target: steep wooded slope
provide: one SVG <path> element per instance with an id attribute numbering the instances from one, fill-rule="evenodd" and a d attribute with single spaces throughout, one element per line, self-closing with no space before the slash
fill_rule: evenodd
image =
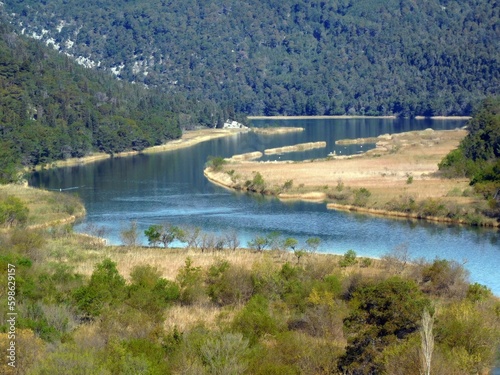
<path id="1" fill-rule="evenodd" d="M 158 86 L 169 92 L 182 92 L 194 98 L 210 98 L 237 112 L 272 115 L 357 114 L 433 115 L 470 114 L 474 103 L 488 95 L 497 94 L 500 86 L 500 19 L 498 6 L 492 1 L 435 0 L 418 2 L 413 0 L 355 0 L 326 1 L 304 0 L 188 0 L 184 1 L 58 0 L 47 2 L 9 0 L 3 5 L 17 29 L 29 35 L 35 35 L 47 43 L 57 45 L 60 50 L 86 60 L 87 64 L 114 71 L 124 79 Z"/>
<path id="2" fill-rule="evenodd" d="M 215 126 L 219 118 L 223 118 L 223 111 L 210 101 L 196 101 L 187 99 L 181 95 L 171 95 L 123 81 L 119 81 L 109 73 L 99 72 L 79 66 L 66 56 L 58 53 L 36 41 L 16 35 L 7 24 L 0 19 L 0 183 L 12 181 L 16 176 L 21 166 L 32 166 L 70 157 L 80 157 L 94 151 L 114 153 L 126 150 L 141 150 L 146 147 L 156 145 L 181 135 L 181 128 L 199 125 Z"/>

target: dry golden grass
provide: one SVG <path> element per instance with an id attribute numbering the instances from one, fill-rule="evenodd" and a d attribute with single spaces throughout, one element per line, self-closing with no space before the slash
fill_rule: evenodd
<path id="1" fill-rule="evenodd" d="M 300 132 L 304 131 L 304 128 L 300 127 L 273 127 L 269 128 L 251 128 L 252 131 L 258 134 L 266 135 L 270 135 L 283 134 L 295 132 Z"/>
<path id="2" fill-rule="evenodd" d="M 186 331 L 194 326 L 202 324 L 207 328 L 214 330 L 221 328 L 221 323 L 230 322 L 235 315 L 238 309 L 225 309 L 212 305 L 207 304 L 203 305 L 199 305 L 183 306 L 177 305 L 170 308 L 166 311 L 166 315 L 164 323 L 164 328 L 168 331 L 176 328 L 181 332 Z"/>
<path id="3" fill-rule="evenodd" d="M 251 269 L 254 263 L 261 261 L 265 258 L 271 258 L 276 265 L 297 261 L 293 253 L 273 251 L 260 252 L 244 249 L 233 251 L 205 252 L 180 248 L 172 249 L 145 247 L 99 246 L 92 242 L 88 242 L 78 245 L 80 236 L 76 234 L 71 241 L 63 237 L 54 247 L 61 249 L 60 253 L 65 252 L 66 256 L 61 255 L 56 257 L 58 261 L 64 262 L 76 266 L 75 271 L 85 275 L 91 275 L 96 264 L 108 257 L 117 263 L 117 268 L 122 276 L 128 279 L 133 268 L 140 265 L 149 265 L 158 269 L 163 277 L 174 281 L 179 271 L 183 267 L 188 257 L 193 261 L 192 266 L 206 269 L 220 260 L 226 260 L 233 265 L 247 269 Z"/>
<path id="4" fill-rule="evenodd" d="M 37 228 L 73 222 L 77 218 L 85 215 L 85 208 L 79 199 L 72 195 L 61 192 L 54 192 L 18 185 L 8 184 L 10 185 L 0 185 L 0 199 L 9 196 L 14 196 L 20 199 L 29 209 L 27 225 L 33 228 Z"/>
<path id="5" fill-rule="evenodd" d="M 79 235 L 72 235 L 53 241 L 54 245 L 49 248 L 47 255 L 54 260 L 62 263 L 66 263 L 75 267 L 75 272 L 90 276 L 94 270 L 95 266 L 104 259 L 109 258 L 117 264 L 117 268 L 121 275 L 128 279 L 132 270 L 137 266 L 149 265 L 158 269 L 162 277 L 174 281 L 180 269 L 184 267 L 188 256 L 192 261 L 192 266 L 206 270 L 211 266 L 221 260 L 226 260 L 232 265 L 243 269 L 252 270 L 263 265 L 269 265 L 277 268 L 286 263 L 297 264 L 297 258 L 292 252 L 282 251 L 264 251 L 260 252 L 248 249 L 240 249 L 233 251 L 202 252 L 198 250 L 179 248 L 170 249 L 147 247 L 100 246 L 87 237 Z M 339 261 L 343 255 L 318 253 L 308 253 L 300 259 L 300 264 L 305 267 L 311 267 L 327 274 L 340 269 L 338 265 Z M 358 264 L 342 269 L 344 273 L 358 273 L 368 276 L 374 276 L 380 274 L 383 263 L 380 259 L 372 259 L 370 267 L 363 267 L 360 257 Z M 58 253 L 50 250 L 50 249 L 59 249 Z"/>
<path id="6" fill-rule="evenodd" d="M 437 199 L 454 207 L 462 207 L 466 210 L 474 211 L 476 206 L 485 205 L 479 198 L 471 198 L 466 192 L 470 189 L 467 179 L 447 179 L 438 177 L 438 163 L 452 150 L 456 148 L 468 132 L 460 129 L 445 131 L 429 130 L 379 136 L 376 148 L 363 154 L 350 157 L 340 156 L 318 161 L 264 163 L 260 162 L 242 162 L 229 164 L 226 168 L 233 170 L 231 177 L 225 172 L 205 171 L 205 175 L 213 182 L 229 188 L 242 187 L 247 180 L 252 181 L 258 171 L 265 182 L 265 190 L 283 199 L 324 200 L 334 201 L 338 205 L 329 207 L 337 209 L 343 204 L 347 210 L 352 203 L 334 198 L 341 190 L 351 197 L 357 189 L 364 188 L 371 194 L 364 203 L 365 207 L 384 211 L 391 202 L 409 197 L 419 203 L 429 199 Z M 284 184 L 292 181 L 292 188 L 284 189 Z M 496 225 L 484 217 L 484 225 Z"/>
<path id="7" fill-rule="evenodd" d="M 246 162 L 231 164 L 230 168 L 242 176 L 242 179 L 251 179 L 255 171 L 260 172 L 269 186 L 281 186 L 288 180 L 293 180 L 294 186 L 304 185 L 306 187 L 336 186 L 340 180 L 347 186 L 362 186 L 374 188 L 379 187 L 387 189 L 388 185 L 405 185 L 408 176 L 412 176 L 415 183 L 418 179 L 424 182 L 440 180 L 443 185 L 454 186 L 455 181 L 448 181 L 432 176 L 438 169 L 437 165 L 448 152 L 457 147 L 458 143 L 467 133 L 462 130 L 442 131 L 432 133 L 433 138 L 427 139 L 430 135 L 420 135 L 409 132 L 406 138 L 400 137 L 387 141 L 377 149 L 356 157 L 308 162 L 286 162 L 270 163 Z"/>

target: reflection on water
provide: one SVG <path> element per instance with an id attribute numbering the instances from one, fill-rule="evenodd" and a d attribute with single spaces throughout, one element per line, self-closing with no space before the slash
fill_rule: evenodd
<path id="1" fill-rule="evenodd" d="M 327 148 L 274 156 L 274 158 L 289 158 L 295 160 L 325 157 L 334 150 L 339 154 L 358 152 L 357 145 L 351 149 L 335 146 L 336 139 L 376 136 L 380 134 L 430 128 L 438 129 L 461 127 L 464 122 L 454 121 L 356 119 L 358 120 L 292 120 L 272 122 L 279 126 L 303 126 L 304 132 L 272 136 L 257 135 L 252 133 L 206 142 L 190 148 L 165 153 L 112 159 L 89 165 L 58 169 L 34 174 L 31 179 L 31 185 L 56 189 L 77 186 L 82 187 L 77 190 L 85 203 L 89 215 L 75 229 L 84 230 L 88 223 L 105 228 L 109 241 L 119 243 L 119 231 L 132 220 L 137 221 L 141 233 L 152 224 L 169 222 L 178 225 L 200 226 L 204 231 L 218 233 L 236 230 L 243 245 L 255 236 L 275 231 L 297 239 L 303 244 L 308 237 L 320 237 L 322 241 L 319 251 L 338 253 L 353 249 L 360 255 L 378 257 L 402 243 L 407 244 L 413 258 L 423 257 L 431 261 L 435 257 L 453 259 L 463 262 L 471 273 L 471 279 L 489 286 L 496 294 L 500 295 L 500 257 L 499 234 L 495 231 L 404 220 L 395 220 L 327 210 L 324 204 L 301 202 L 283 202 L 271 197 L 233 192 L 211 184 L 204 177 L 202 171 L 208 155 L 216 155 L 226 157 L 236 154 L 313 141 L 327 141 Z M 255 125 L 265 125 L 265 120 Z"/>

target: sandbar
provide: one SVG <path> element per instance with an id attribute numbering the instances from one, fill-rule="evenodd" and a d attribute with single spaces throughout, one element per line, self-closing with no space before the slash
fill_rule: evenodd
<path id="1" fill-rule="evenodd" d="M 467 179 L 449 179 L 440 177 L 438 173 L 438 164 L 451 150 L 455 149 L 468 132 L 463 129 L 436 131 L 429 129 L 422 131 L 414 131 L 400 134 L 386 135 L 379 138 L 375 148 L 364 153 L 350 156 L 338 156 L 320 160 L 297 162 L 261 162 L 249 161 L 234 163 L 228 166 L 232 171 L 233 178 L 227 178 L 227 173 L 206 170 L 205 174 L 210 180 L 234 189 L 258 191 L 285 199 L 315 200 L 324 198 L 325 203 L 331 203 L 328 208 L 362 212 L 377 215 L 397 216 L 460 223 L 460 219 L 440 219 L 431 214 L 425 215 L 420 213 L 405 215 L 393 213 L 391 207 L 402 202 L 428 202 L 430 210 L 434 201 L 437 205 L 444 204 L 456 207 L 459 212 L 465 211 L 484 203 L 480 198 L 474 195 Z M 370 193 L 362 207 L 353 204 L 358 190 L 365 189 Z M 265 187 L 256 189 L 245 181 L 252 181 L 258 171 L 265 182 Z M 497 222 L 486 219 L 479 225 L 498 226 Z M 235 180 L 234 176 L 240 177 Z"/>
<path id="2" fill-rule="evenodd" d="M 326 147 L 326 142 L 307 142 L 309 143 L 304 143 L 293 145 L 269 149 L 264 150 L 264 154 L 269 155 L 285 153 L 296 152 L 313 149 Z"/>
<path id="3" fill-rule="evenodd" d="M 60 160 L 35 167 L 35 170 L 37 170 L 64 167 L 88 164 L 114 157 L 125 157 L 137 155 L 141 153 L 147 154 L 148 153 L 165 152 L 193 146 L 194 145 L 203 142 L 218 138 L 230 136 L 234 136 L 243 132 L 247 132 L 248 129 L 208 129 L 201 129 L 185 131 L 180 139 L 169 141 L 162 145 L 154 146 L 145 149 L 141 151 L 127 151 L 114 154 L 113 155 L 105 153 L 96 153 L 80 158 L 69 158 L 65 160 Z"/>

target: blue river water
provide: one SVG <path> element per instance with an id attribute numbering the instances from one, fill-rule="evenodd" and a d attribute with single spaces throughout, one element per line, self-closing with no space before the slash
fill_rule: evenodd
<path id="1" fill-rule="evenodd" d="M 243 246 L 256 236 L 278 231 L 283 237 L 295 237 L 302 245 L 309 237 L 318 237 L 322 240 L 318 251 L 342 254 L 351 248 L 360 256 L 379 257 L 400 245 L 407 246 L 412 257 L 430 260 L 437 258 L 451 259 L 462 263 L 470 273 L 470 280 L 488 286 L 496 295 L 500 295 L 500 233 L 494 230 L 373 217 L 364 215 L 327 210 L 324 204 L 301 202 L 283 202 L 271 197 L 233 192 L 211 184 L 203 175 L 203 169 L 209 155 L 227 157 L 235 154 L 312 141 L 327 141 L 327 148 L 274 156 L 274 158 L 297 160 L 323 158 L 333 151 L 339 154 L 350 154 L 363 151 L 370 146 L 335 146 L 336 139 L 376 136 L 382 134 L 429 128 L 438 129 L 451 129 L 463 126 L 465 121 L 410 120 L 396 119 L 357 119 L 341 120 L 310 119 L 306 120 L 253 120 L 253 126 L 300 126 L 305 128 L 304 132 L 270 136 L 248 133 L 202 143 L 187 149 L 123 158 L 114 158 L 83 166 L 54 169 L 32 174 L 30 185 L 53 189 L 75 188 L 84 202 L 89 215 L 76 227 L 76 231 L 89 231 L 93 228 L 101 228 L 110 243 L 119 244 L 121 231 L 132 221 L 136 221 L 141 233 L 152 224 L 170 223 L 176 225 L 199 226 L 203 231 L 218 234 L 236 231 Z M 142 235 L 141 242 L 147 244 L 146 238 Z"/>

